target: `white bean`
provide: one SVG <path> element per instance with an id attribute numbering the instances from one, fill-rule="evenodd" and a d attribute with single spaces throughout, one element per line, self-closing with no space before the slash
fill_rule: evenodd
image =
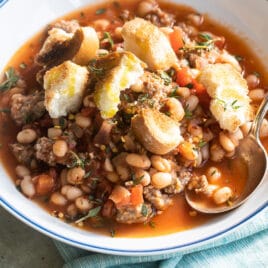
<path id="1" fill-rule="evenodd" d="M 252 122 L 248 122 L 246 123 L 241 126 L 241 130 L 242 130 L 244 136 L 247 136 L 251 128 L 252 124 Z"/>
<path id="2" fill-rule="evenodd" d="M 22 192 L 27 196 L 31 198 L 32 197 L 34 196 L 36 192 L 35 189 L 34 185 L 30 176 L 25 176 L 21 182 L 21 184 L 20 184 Z"/>
<path id="3" fill-rule="evenodd" d="M 106 158 L 104 162 L 104 165 L 103 166 L 105 171 L 109 172 L 113 172 L 114 170 L 113 166 L 110 159 L 108 158 Z"/>
<path id="4" fill-rule="evenodd" d="M 186 100 L 185 105 L 186 109 L 191 112 L 195 110 L 196 109 L 199 102 L 199 100 L 197 96 L 193 95 L 192 95 Z"/>
<path id="5" fill-rule="evenodd" d="M 221 188 L 220 188 L 213 193 L 213 199 L 216 204 L 220 204 L 224 203 L 228 201 L 232 195 L 232 190 L 228 187 L 223 187 Z"/>
<path id="6" fill-rule="evenodd" d="M 263 100 L 265 96 L 265 92 L 264 89 L 261 89 L 260 88 L 256 89 L 250 90 L 248 96 L 249 94 L 250 99 L 254 102 L 259 102 Z"/>
<path id="7" fill-rule="evenodd" d="M 89 210 L 93 207 L 92 202 L 91 204 L 88 198 L 84 196 L 82 196 L 78 197 L 75 201 L 75 204 L 78 209 L 82 212 L 85 212 Z"/>
<path id="8" fill-rule="evenodd" d="M 191 93 L 189 88 L 185 87 L 178 87 L 176 90 L 176 94 L 184 98 L 188 98 L 189 97 Z"/>
<path id="9" fill-rule="evenodd" d="M 237 131 L 233 133 L 229 133 L 229 135 L 228 135 L 231 140 L 234 144 L 236 146 L 240 145 L 239 144 L 239 142 L 242 138 L 243 140 L 243 134 L 241 130 L 239 128 Z"/>
<path id="10" fill-rule="evenodd" d="M 148 169 L 151 165 L 151 162 L 149 158 L 145 155 L 141 155 L 132 153 L 133 154 L 128 154 L 126 157 L 126 162 L 131 166 L 144 169 Z"/>
<path id="11" fill-rule="evenodd" d="M 65 206 L 67 204 L 67 200 L 62 194 L 58 192 L 55 192 L 51 195 L 50 200 L 53 204 L 54 204 L 58 206 Z"/>
<path id="12" fill-rule="evenodd" d="M 21 178 L 25 177 L 23 176 L 28 176 L 30 175 L 30 171 L 27 167 L 22 165 L 18 165 L 17 167 L 16 165 L 15 171 L 17 176 Z"/>
<path id="13" fill-rule="evenodd" d="M 106 178 L 110 181 L 114 183 L 118 182 L 119 181 L 119 177 L 117 173 L 115 172 L 109 172 L 106 174 Z"/>
<path id="14" fill-rule="evenodd" d="M 210 155 L 209 148 L 209 144 L 207 143 L 201 148 L 201 152 L 203 161 L 205 161 L 209 159 Z"/>
<path id="15" fill-rule="evenodd" d="M 167 100 L 166 98 L 165 104 L 167 107 L 170 114 L 170 117 L 176 121 L 181 121 L 183 118 L 185 114 L 184 109 L 180 101 L 175 98 L 168 98 Z"/>
<path id="16" fill-rule="evenodd" d="M 77 208 L 74 204 L 70 204 L 67 208 L 67 213 L 69 216 L 74 218 L 77 214 L 78 212 Z"/>
<path id="17" fill-rule="evenodd" d="M 77 184 L 81 184 L 83 182 L 85 174 L 85 170 L 83 168 L 79 167 L 75 167 L 70 169 L 69 169 L 67 173 L 67 181 L 71 184 L 75 185 Z"/>
<path id="18" fill-rule="evenodd" d="M 151 178 L 149 172 L 146 171 L 142 169 L 136 169 L 135 172 L 135 178 L 139 181 L 141 185 L 146 186 L 150 184 L 151 180 Z"/>
<path id="19" fill-rule="evenodd" d="M 151 162 L 153 167 L 157 170 L 163 172 L 170 172 L 171 170 L 171 165 L 169 161 L 169 160 L 166 159 L 158 155 L 153 155 L 151 158 Z"/>
<path id="20" fill-rule="evenodd" d="M 47 132 L 47 135 L 50 139 L 54 139 L 62 135 L 62 130 L 59 128 L 49 128 Z"/>
<path id="21" fill-rule="evenodd" d="M 213 184 L 213 183 L 217 183 L 221 177 L 221 173 L 219 169 L 215 167 L 211 166 L 213 167 L 208 168 L 207 172 L 206 173 L 207 178 L 209 182 Z"/>
<path id="22" fill-rule="evenodd" d="M 68 151 L 68 145 L 66 141 L 64 140 L 56 140 L 52 147 L 54 155 L 61 158 L 62 157 L 64 157 Z"/>
<path id="23" fill-rule="evenodd" d="M 153 175 L 152 176 L 152 184 L 155 188 L 160 189 L 164 188 L 168 186 L 172 183 L 172 177 L 170 173 L 158 172 Z"/>
<path id="24" fill-rule="evenodd" d="M 29 144 L 33 142 L 37 139 L 37 134 L 35 130 L 31 129 L 25 129 L 21 131 L 17 134 L 17 141 L 20 143 L 25 144 Z"/>
<path id="25" fill-rule="evenodd" d="M 255 74 L 251 74 L 247 76 L 246 79 L 247 83 L 249 88 L 254 88 L 258 86 L 260 81 L 260 80 Z"/>
<path id="26" fill-rule="evenodd" d="M 207 197 L 211 197 L 215 191 L 215 190 L 219 188 L 218 186 L 211 184 L 209 184 L 206 188 L 204 192 L 204 193 Z"/>
<path id="27" fill-rule="evenodd" d="M 235 146 L 233 142 L 231 140 L 225 133 L 221 132 L 219 136 L 219 140 L 221 145 L 225 151 L 229 152 L 233 152 L 235 150 Z"/>
<path id="28" fill-rule="evenodd" d="M 68 200 L 75 200 L 75 199 L 83 194 L 82 190 L 74 186 L 66 185 L 62 187 L 61 192 L 62 194 L 66 196 Z"/>
<path id="29" fill-rule="evenodd" d="M 88 117 L 86 117 L 80 114 L 76 114 L 75 119 L 76 124 L 80 127 L 84 129 L 85 128 L 89 127 L 91 124 L 91 119 Z"/>

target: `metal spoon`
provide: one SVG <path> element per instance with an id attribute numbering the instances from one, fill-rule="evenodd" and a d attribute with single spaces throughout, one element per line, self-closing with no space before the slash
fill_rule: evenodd
<path id="1" fill-rule="evenodd" d="M 268 108 L 268 96 L 267 94 L 260 106 L 258 110 L 250 131 L 247 137 L 242 140 L 237 148 L 235 160 L 243 164 L 247 170 L 247 175 L 248 175 L 244 191 L 232 204 L 227 204 L 211 206 L 207 206 L 197 198 L 197 194 L 192 191 L 186 190 L 185 195 L 187 203 L 195 210 L 203 213 L 210 214 L 222 213 L 233 209 L 241 205 L 254 194 L 255 190 L 259 187 L 264 179 L 267 178 L 268 171 L 267 166 L 267 155 L 266 151 L 262 145 L 259 138 L 259 133 L 262 121 L 267 112 Z"/>

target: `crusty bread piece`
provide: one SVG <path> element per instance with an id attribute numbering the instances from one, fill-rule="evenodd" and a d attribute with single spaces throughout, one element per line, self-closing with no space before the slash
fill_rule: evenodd
<path id="1" fill-rule="evenodd" d="M 95 57 L 96 53 L 99 48 L 99 40 L 96 32 L 94 28 L 88 26 L 86 27 L 81 27 L 83 38 L 83 40 L 80 47 L 73 60 L 76 63 L 80 65 L 87 65 L 91 59 Z"/>
<path id="2" fill-rule="evenodd" d="M 180 133 L 180 128 L 178 123 L 169 117 L 162 113 L 157 110 L 149 109 L 143 109 L 139 114 L 133 117 L 131 123 L 131 127 L 136 137 L 143 146 L 149 151 L 153 153 L 161 155 L 166 154 L 177 147 L 181 143 L 183 139 Z"/>
<path id="3" fill-rule="evenodd" d="M 143 75 L 144 71 L 145 64 L 141 61 L 133 54 L 130 52 L 124 52 L 120 53 L 117 53 L 114 55 L 119 57 L 118 64 L 107 73 L 104 78 L 97 83 L 94 95 L 94 100 L 96 104 L 100 111 L 102 118 L 106 119 L 114 116 L 118 110 L 118 105 L 120 102 L 120 92 L 125 89 L 136 83 L 141 76 Z"/>
<path id="4" fill-rule="evenodd" d="M 197 80 L 204 85 L 209 95 L 211 96 L 212 100 L 210 104 L 210 109 L 212 113 L 219 123 L 221 128 L 232 132 L 236 131 L 238 127 L 245 123 L 251 118 L 252 114 L 250 103 L 250 99 L 247 94 L 248 94 L 248 88 L 246 80 L 242 76 L 237 70 L 236 68 L 229 64 L 215 64 L 206 66 L 201 72 Z"/>
<path id="5" fill-rule="evenodd" d="M 122 29 L 122 34 L 124 41 L 124 47 L 126 51 L 130 51 L 142 60 L 148 64 L 149 68 L 156 70 L 166 70 L 172 67 L 177 66 L 178 60 L 175 53 L 172 48 L 169 41 L 163 32 L 159 28 L 148 21 L 140 18 L 136 18 L 132 20 L 125 23 Z"/>
<path id="6" fill-rule="evenodd" d="M 78 65 L 70 61 L 66 61 L 58 66 L 52 68 L 46 72 L 44 78 L 45 100 L 45 106 L 49 114 L 53 118 L 57 118 L 61 116 L 66 116 L 70 112 L 74 112 L 78 111 L 82 101 L 83 96 L 88 80 L 89 74 L 87 68 Z"/>

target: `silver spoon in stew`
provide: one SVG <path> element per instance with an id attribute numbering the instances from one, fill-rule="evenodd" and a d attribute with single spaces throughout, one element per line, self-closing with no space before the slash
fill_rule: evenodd
<path id="1" fill-rule="evenodd" d="M 201 197 L 193 191 L 186 189 L 185 193 L 185 197 L 187 202 L 193 209 L 202 213 L 211 214 L 221 213 L 229 211 L 241 205 L 248 199 L 252 196 L 256 189 L 268 175 L 267 162 L 267 154 L 265 150 L 260 141 L 259 134 L 260 129 L 262 121 L 268 110 L 268 96 L 267 94 L 260 106 L 258 110 L 250 131 L 247 137 L 242 140 L 237 148 L 235 159 L 230 161 L 239 161 L 247 170 L 247 177 L 246 184 L 243 191 L 241 195 L 231 202 L 226 203 L 219 205 L 211 205 L 212 203 L 208 206 L 206 202 L 202 202 L 202 198 L 198 198 Z"/>

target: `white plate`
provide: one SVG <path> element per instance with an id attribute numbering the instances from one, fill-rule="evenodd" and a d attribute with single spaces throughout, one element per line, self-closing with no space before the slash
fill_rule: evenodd
<path id="1" fill-rule="evenodd" d="M 20 220 L 37 230 L 53 238 L 77 247 L 99 252 L 123 255 L 150 255 L 162 253 L 168 253 L 192 248 L 219 238 L 232 231 L 262 210 L 267 204 L 268 179 L 259 187 L 252 198 L 241 207 L 227 214 L 221 216 L 204 225 L 190 230 L 163 236 L 150 238 L 113 238 L 88 232 L 75 228 L 56 219 L 19 193 L 3 168 L 0 167 L 1 186 L 0 191 L 0 204 Z M 1 47 L 0 70 L 4 67 L 17 48 L 48 22 L 74 9 L 90 3 L 99 2 L 87 0 L 44 0 L 40 1 L 30 0 L 0 0 L 0 25 Z M 238 33 L 242 33 L 263 60 L 267 64 L 268 46 L 268 36 L 266 32 L 268 25 L 268 2 L 264 0 L 253 1 L 245 0 L 227 0 L 223 1 L 201 0 L 177 0 L 176 2 L 185 3 L 196 8 L 200 12 L 208 14 L 233 28 Z"/>

